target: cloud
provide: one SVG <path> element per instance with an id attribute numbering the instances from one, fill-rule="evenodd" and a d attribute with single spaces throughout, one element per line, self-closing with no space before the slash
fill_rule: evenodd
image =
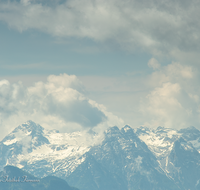
<path id="1" fill-rule="evenodd" d="M 165 1 L 158 1 L 154 0 L 150 1 L 145 0 L 141 1 L 135 0 L 131 1 L 127 0 L 123 1 L 104 0 L 100 1 L 96 0 L 75 0 L 59 1 L 23 0 L 19 2 L 14 1 L 0 2 L 0 20 L 4 21 L 12 28 L 14 28 L 22 32 L 29 29 L 35 29 L 59 37 L 89 38 L 97 42 L 112 43 L 117 44 L 123 49 L 136 50 L 140 49 L 152 53 L 153 55 L 168 54 L 172 55 L 179 50 L 183 52 L 198 52 L 200 48 L 200 33 L 199 35 L 200 25 L 198 19 L 200 15 L 199 9 L 200 5 L 197 0 L 185 1 L 174 1 L 170 0 L 166 3 Z"/>
<path id="2" fill-rule="evenodd" d="M 160 66 L 159 62 L 154 58 L 151 58 L 148 63 L 148 66 L 154 69 L 154 70 L 159 68 Z"/>
<path id="3" fill-rule="evenodd" d="M 178 83 L 182 83 L 181 84 L 186 86 L 188 84 L 188 80 L 186 79 L 192 79 L 197 74 L 192 66 L 184 65 L 181 64 L 177 62 L 172 62 L 172 63 L 162 67 L 158 70 L 155 71 L 148 77 L 147 82 L 151 87 L 161 86 L 163 83 L 168 82 L 176 83 L 178 80 Z"/>
<path id="4" fill-rule="evenodd" d="M 168 83 L 164 83 L 161 88 L 156 88 L 148 94 L 146 98 L 147 100 L 146 104 L 143 105 L 143 111 L 146 113 L 150 114 L 151 118 L 152 121 L 155 126 L 164 125 L 168 127 L 173 127 L 171 126 L 177 125 L 178 117 L 183 117 L 182 111 L 184 111 L 182 106 L 177 97 L 180 95 L 180 91 L 181 89 L 179 84 L 175 83 L 176 84 Z"/>
<path id="5" fill-rule="evenodd" d="M 10 114 L 11 115 L 17 112 L 18 111 L 18 107 L 19 103 L 18 100 L 20 101 L 24 96 L 22 84 L 20 83 L 12 85 L 7 80 L 3 80 L 1 81 L 0 82 L 0 111 L 1 121 L 3 117 L 4 118 L 8 118 Z"/>
<path id="6" fill-rule="evenodd" d="M 143 115 L 144 119 L 144 125 L 153 127 L 162 126 L 173 128 L 180 128 L 192 126 L 192 125 L 198 127 L 200 119 L 200 115 L 199 108 L 200 107 L 199 100 L 200 90 L 197 88 L 199 79 L 199 75 L 192 66 L 182 65 L 178 63 L 172 62 L 171 64 L 162 67 L 158 70 L 154 71 L 146 80 L 148 85 L 151 89 L 145 97 L 141 98 L 140 110 Z"/>
<path id="7" fill-rule="evenodd" d="M 28 136 L 28 134 L 20 130 L 15 133 L 15 137 L 17 138 L 19 146 L 20 145 L 22 145 L 22 153 L 24 154 L 28 154 L 28 149 L 31 148 L 31 140 L 32 140 L 31 136 Z"/>
<path id="8" fill-rule="evenodd" d="M 52 75 L 47 78 L 47 82 L 37 82 L 32 86 L 26 87 L 25 88 L 21 82 L 10 84 L 9 81 L 5 80 L 0 81 L 0 111 L 1 127 L 4 131 L 15 128 L 18 125 L 23 123 L 29 119 L 41 124 L 43 126 L 49 128 L 55 128 L 65 132 L 88 129 L 95 127 L 99 125 L 115 125 L 119 121 L 121 122 L 120 118 L 118 118 L 111 113 L 108 112 L 105 107 L 91 100 L 86 97 L 86 93 L 84 87 L 77 77 L 73 75 L 62 74 L 58 76 Z M 2 135 L 5 133 L 3 131 Z"/>

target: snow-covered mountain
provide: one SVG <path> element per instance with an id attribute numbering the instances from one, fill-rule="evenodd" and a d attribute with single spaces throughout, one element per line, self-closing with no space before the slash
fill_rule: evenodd
<path id="1" fill-rule="evenodd" d="M 38 177 L 44 177 L 48 175 L 54 175 L 66 180 L 69 184 L 82 190 L 133 190 L 137 189 L 146 190 L 174 190 L 178 189 L 185 190 L 195 190 L 200 189 L 200 153 L 200 131 L 193 127 L 177 131 L 160 127 L 155 130 L 142 127 L 138 128 L 136 132 L 129 126 L 125 126 L 121 130 L 117 127 L 112 127 L 105 131 L 103 136 L 90 132 L 59 133 L 59 131 L 53 130 L 47 130 L 31 121 L 29 121 L 16 128 L 0 142 L 0 165 L 1 169 L 6 165 L 14 165 Z"/>
<path id="2" fill-rule="evenodd" d="M 165 171 L 166 175 L 175 181 L 181 189 L 188 189 L 192 190 L 200 189 L 200 153 L 199 155 L 200 149 L 200 131 L 195 128 L 196 127 L 191 127 L 177 131 L 167 128 L 159 127 L 155 130 L 143 127 L 138 128 L 136 133 L 139 137 L 142 140 L 146 143 L 150 150 L 154 153 L 161 168 Z"/>
<path id="3" fill-rule="evenodd" d="M 86 144 L 86 140 L 83 134 L 79 132 L 75 133 L 59 133 L 59 131 L 53 130 L 50 131 L 46 130 L 39 125 L 31 121 L 29 121 L 19 126 L 14 130 L 0 142 L 0 146 L 1 150 L 0 155 L 0 164 L 1 170 L 5 165 L 13 165 L 28 171 L 34 175 L 38 177 L 42 177 L 46 176 L 50 174 L 54 174 L 60 176 L 67 176 L 80 164 L 84 161 L 84 157 L 81 156 L 85 153 L 89 151 L 90 147 Z M 76 141 L 79 140 L 79 142 Z"/>
<path id="4" fill-rule="evenodd" d="M 156 190 L 161 189 L 165 190 L 170 189 L 180 189 L 175 184 L 173 180 L 169 179 L 162 170 L 157 162 L 156 158 L 148 148 L 145 143 L 140 140 L 133 131 L 132 127 L 126 126 L 120 130 L 116 127 L 111 128 L 105 132 L 105 137 L 101 144 L 92 147 L 88 153 L 85 160 L 67 179 L 68 183 L 75 186 L 78 182 L 78 187 L 83 190 L 87 190 L 91 189 L 95 190 L 99 189 L 104 190 L 117 190 L 152 189 Z M 85 181 L 89 181 L 86 184 Z"/>

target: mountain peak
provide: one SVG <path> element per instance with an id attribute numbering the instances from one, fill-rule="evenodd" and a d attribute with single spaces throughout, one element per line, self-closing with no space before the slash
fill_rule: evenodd
<path id="1" fill-rule="evenodd" d="M 164 127 L 158 126 L 156 130 L 159 131 L 165 129 Z"/>
<path id="2" fill-rule="evenodd" d="M 141 127 L 137 128 L 136 133 L 137 135 L 146 134 L 151 131 L 150 130 L 148 127 L 140 126 Z"/>
<path id="3" fill-rule="evenodd" d="M 30 120 L 26 121 L 28 122 L 23 123 L 23 124 L 18 126 L 18 127 L 13 130 L 13 133 L 18 132 L 20 130 L 24 132 L 28 132 L 33 131 L 37 132 L 36 131 L 40 133 L 43 133 L 44 128 L 42 127 L 38 124 L 37 124 L 34 122 Z"/>
<path id="4" fill-rule="evenodd" d="M 182 133 L 182 137 L 187 140 L 196 140 L 200 138 L 200 131 L 194 127 L 192 125 L 191 127 L 185 128 L 178 131 L 180 133 Z"/>
<path id="5" fill-rule="evenodd" d="M 195 132 L 200 133 L 200 131 L 193 126 L 188 127 L 183 129 L 181 129 L 177 132 L 181 133 L 185 133 L 188 132 L 192 133 L 190 132 Z"/>
<path id="6" fill-rule="evenodd" d="M 104 132 L 107 134 L 118 134 L 120 131 L 118 127 L 116 126 L 114 126 L 109 128 Z"/>
<path id="7" fill-rule="evenodd" d="M 23 124 L 32 125 L 37 124 L 31 120 L 28 120 L 28 121 Z"/>
<path id="8" fill-rule="evenodd" d="M 126 133 L 128 131 L 133 129 L 128 125 L 126 125 L 120 130 Z"/>
<path id="9" fill-rule="evenodd" d="M 131 135 L 131 138 L 135 138 L 136 134 L 134 133 L 134 129 L 132 129 L 129 125 L 125 125 L 121 130 L 121 133 L 125 135 L 130 137 Z"/>
<path id="10" fill-rule="evenodd" d="M 15 144 L 15 143 L 20 141 L 21 142 L 27 140 L 28 138 L 30 142 L 32 140 L 30 139 L 35 139 L 34 145 L 35 143 L 36 147 L 37 145 L 44 144 L 44 143 L 49 144 L 49 142 L 47 138 L 43 136 L 44 134 L 44 128 L 34 122 L 30 120 L 28 120 L 28 121 L 17 127 L 1 141 L 5 144 L 3 145 L 11 145 Z"/>

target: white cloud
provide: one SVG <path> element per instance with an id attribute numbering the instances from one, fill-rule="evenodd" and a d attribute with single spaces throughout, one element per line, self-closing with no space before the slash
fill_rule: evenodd
<path id="1" fill-rule="evenodd" d="M 194 94 L 189 93 L 189 97 L 195 101 L 197 104 L 199 101 L 199 96 Z"/>
<path id="2" fill-rule="evenodd" d="M 112 113 L 121 117 L 125 122 L 125 124 L 130 124 L 133 128 L 143 125 L 151 127 L 165 126 L 175 128 L 187 127 L 192 125 L 199 128 L 200 114 L 199 110 L 200 106 L 199 103 L 200 91 L 199 87 L 200 76 L 197 69 L 190 65 L 181 65 L 181 63 L 173 62 L 165 66 L 160 66 L 158 70 L 153 70 L 151 74 L 139 76 L 128 76 L 128 78 L 118 77 L 106 77 L 82 77 L 82 81 L 87 84 L 86 87 L 91 91 L 93 99 L 106 105 Z"/>
<path id="3" fill-rule="evenodd" d="M 21 0 L 21 3 L 26 6 L 27 5 L 31 4 L 30 3 L 30 0 Z"/>
<path id="4" fill-rule="evenodd" d="M 179 63 L 172 62 L 174 63 L 170 64 L 166 67 L 166 72 L 167 70 L 168 74 L 172 76 L 172 75 L 174 76 L 186 78 L 192 78 L 193 76 L 192 67 L 188 66 L 182 65 Z"/>
<path id="5" fill-rule="evenodd" d="M 192 79 L 195 74 L 197 74 L 193 71 L 195 70 L 191 67 L 193 66 L 181 65 L 182 64 L 175 62 L 171 62 L 173 63 L 166 65 L 168 66 L 164 66 L 159 70 L 154 72 L 149 76 L 148 81 L 147 81 L 149 85 L 154 87 L 159 86 L 166 82 L 171 82 L 176 83 L 178 80 L 178 83 L 185 84 L 183 83 L 188 83 L 188 79 Z"/>
<path id="6" fill-rule="evenodd" d="M 51 75 L 47 78 L 47 82 L 38 82 L 33 85 L 34 86 L 24 87 L 21 82 L 12 84 L 5 80 L 0 81 L 0 109 L 1 127 L 4 132 L 0 135 L 5 135 L 5 131 L 8 131 L 28 120 L 32 120 L 40 124 L 45 127 L 50 128 L 54 128 L 58 129 L 63 132 L 81 130 L 94 127 L 100 124 L 103 125 L 115 125 L 118 121 L 121 122 L 120 118 L 118 118 L 112 114 L 106 111 L 106 108 L 87 98 L 84 88 L 81 82 L 73 75 L 62 74 L 58 76 Z M 115 122 L 114 119 L 111 118 L 115 118 Z"/>
<path id="7" fill-rule="evenodd" d="M 180 95 L 180 91 L 181 89 L 179 84 L 164 83 L 162 87 L 158 88 L 156 88 L 148 94 L 146 98 L 148 102 L 143 102 L 142 109 L 143 112 L 151 117 L 151 121 L 152 120 L 154 125 L 158 126 L 159 125 L 164 125 L 168 127 L 170 126 L 171 127 L 177 124 L 176 120 L 181 114 L 181 118 L 183 116 L 182 112 L 182 108 L 183 109 L 181 104 L 178 100 L 178 96 Z"/>
<path id="8" fill-rule="evenodd" d="M 197 127 L 200 120 L 199 109 L 199 100 L 200 90 L 197 88 L 199 79 L 198 74 L 191 66 L 181 65 L 180 63 L 172 62 L 171 64 L 162 67 L 158 70 L 154 71 L 147 79 L 147 84 L 151 89 L 146 96 L 141 98 L 140 110 L 143 115 L 144 119 L 144 125 L 153 127 L 162 126 L 176 128 L 188 127 L 192 125 Z"/>
<path id="9" fill-rule="evenodd" d="M 28 150 L 31 146 L 31 140 L 32 140 L 31 136 L 29 136 L 24 132 L 20 130 L 19 131 L 15 133 L 15 136 L 18 140 L 18 144 L 21 145 L 22 145 L 22 153 L 24 154 L 28 154 Z"/>
<path id="10" fill-rule="evenodd" d="M 168 53 L 172 56 L 177 56 L 178 51 L 185 52 L 198 52 L 200 47 L 200 36 L 199 32 L 200 26 L 198 19 L 200 15 L 199 8 L 200 6 L 197 0 L 192 0 L 187 2 L 183 1 L 175 1 L 170 0 L 166 3 L 163 1 L 158 1 L 154 0 L 150 1 L 141 1 L 135 0 L 131 1 L 127 0 L 123 1 L 117 0 L 104 0 L 100 1 L 96 0 L 67 0 L 62 3 L 58 1 L 23 0 L 19 2 L 0 2 L 0 20 L 7 22 L 9 26 L 20 31 L 24 31 L 30 29 L 36 29 L 55 36 L 62 37 L 74 37 L 89 38 L 95 41 L 118 44 L 123 49 L 139 49 L 147 51 L 155 55 L 165 54 Z"/>
<path id="11" fill-rule="evenodd" d="M 151 58 L 148 63 L 148 66 L 154 69 L 154 70 L 159 68 L 160 66 L 159 62 L 154 58 Z"/>

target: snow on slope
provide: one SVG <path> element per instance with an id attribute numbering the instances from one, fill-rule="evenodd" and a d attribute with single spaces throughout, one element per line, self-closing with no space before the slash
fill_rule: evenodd
<path id="1" fill-rule="evenodd" d="M 133 190 L 137 189 L 146 190 L 166 190 L 170 189 L 177 190 L 181 190 L 175 185 L 174 181 L 168 178 L 158 164 L 156 158 L 148 148 L 145 143 L 140 140 L 134 132 L 130 126 L 126 126 L 120 130 L 117 126 L 112 127 L 105 131 L 105 137 L 102 143 L 96 146 L 93 146 L 87 154 L 85 161 L 71 174 L 67 180 L 69 184 L 77 187 L 83 190 Z"/>
<path id="2" fill-rule="evenodd" d="M 152 152 L 154 153 L 157 158 L 163 158 L 167 156 L 170 152 L 172 150 L 173 144 L 181 135 L 175 130 L 167 128 L 159 127 L 156 130 L 147 128 L 145 127 L 142 127 L 138 128 L 136 133 L 142 141 L 144 141 Z"/>
<path id="3" fill-rule="evenodd" d="M 196 149 L 200 152 L 200 131 L 193 127 L 178 131 L 171 129 L 159 127 L 156 130 L 143 127 L 138 128 L 135 134 L 130 126 L 126 126 L 120 130 L 116 127 L 112 127 L 106 131 L 103 136 L 90 132 L 85 131 L 70 133 L 60 133 L 55 130 L 47 130 L 29 120 L 15 129 L 0 142 L 0 167 L 11 164 L 27 171 L 38 177 L 43 177 L 51 174 L 68 180 L 76 185 L 78 178 L 81 186 L 84 182 L 84 180 L 88 180 L 88 174 L 91 174 L 91 184 L 96 184 L 95 180 L 99 179 L 99 184 L 109 176 L 113 176 L 105 183 L 105 187 L 99 188 L 97 185 L 96 189 L 100 189 L 105 190 L 109 183 L 112 187 L 114 182 L 119 183 L 124 187 L 119 190 L 128 188 L 133 189 L 134 185 L 139 182 L 135 179 L 142 179 L 146 181 L 146 186 L 158 184 L 149 182 L 158 180 L 162 173 L 162 179 L 166 182 L 170 178 L 171 186 L 175 180 L 181 189 L 185 190 L 184 185 L 188 185 L 188 187 L 194 187 L 200 178 L 199 167 L 199 154 Z M 185 180 L 192 176 L 194 170 L 196 171 L 193 177 L 194 180 L 192 186 Z M 188 173 L 188 162 L 194 169 Z M 79 179 L 80 173 L 86 178 Z M 85 184 L 86 189 L 88 190 L 88 184 Z M 162 182 L 158 188 L 158 189 L 162 187 Z M 180 180 L 182 176 L 186 179 Z M 185 159 L 181 158 L 183 154 Z M 179 166 L 181 163 L 181 169 Z"/>
<path id="4" fill-rule="evenodd" d="M 156 157 L 161 159 L 162 158 L 166 157 L 170 152 L 171 151 L 175 141 L 182 137 L 195 148 L 200 152 L 200 131 L 194 127 L 189 127 L 185 129 L 182 129 L 178 131 L 175 130 L 170 128 L 159 127 L 156 129 L 150 129 L 146 127 L 139 127 L 136 133 L 140 139 L 146 143 L 150 150 L 154 153 Z"/>
<path id="5" fill-rule="evenodd" d="M 63 175 L 63 170 L 66 176 L 73 172 L 77 166 L 81 164 L 84 160 L 83 155 L 90 150 L 91 146 L 99 141 L 99 138 L 94 134 L 90 134 L 85 131 L 84 132 L 64 133 L 60 133 L 55 130 L 47 130 L 43 128 L 39 125 L 31 121 L 29 121 L 19 126 L 13 131 L 3 139 L 0 145 L 2 150 L 0 164 L 2 168 L 6 164 L 14 165 L 29 171 L 33 171 L 35 175 L 39 177 L 43 177 L 49 174 L 55 173 L 55 172 L 59 175 Z M 60 170 L 62 174 L 59 174 L 59 168 Z M 41 169 L 41 163 L 43 167 Z"/>
<path id="6" fill-rule="evenodd" d="M 200 151 L 200 131 L 193 127 L 191 127 L 177 131 L 169 128 L 159 127 L 156 129 L 151 129 L 144 127 L 139 127 L 136 132 L 140 139 L 144 141 L 157 158 L 157 160 L 160 165 L 160 166 L 165 172 L 167 176 L 173 179 L 176 179 L 176 181 L 180 180 L 180 171 L 183 170 L 181 173 L 183 174 L 184 170 L 183 166 L 187 166 L 190 162 L 196 164 L 195 169 L 199 164 L 198 160 L 199 156 L 193 153 L 197 150 L 199 153 Z M 183 153 L 182 157 L 187 157 L 188 154 L 194 154 L 196 158 L 194 162 L 191 158 L 183 163 L 182 163 L 184 159 L 180 157 L 178 162 L 182 164 L 182 168 L 178 167 L 177 160 L 176 161 L 174 160 L 181 151 L 183 152 Z M 181 146 L 177 146 L 177 143 L 181 144 L 179 145 Z M 185 176 L 188 175 L 186 171 Z M 174 155 L 173 157 L 172 159 L 172 155 Z M 192 175 L 193 171 L 192 173 L 189 175 Z M 182 181 L 186 181 L 188 180 L 184 180 Z M 183 149 L 184 151 L 180 150 Z M 189 179 L 189 177 L 186 178 Z M 180 183 L 183 184 L 183 182 Z"/>

